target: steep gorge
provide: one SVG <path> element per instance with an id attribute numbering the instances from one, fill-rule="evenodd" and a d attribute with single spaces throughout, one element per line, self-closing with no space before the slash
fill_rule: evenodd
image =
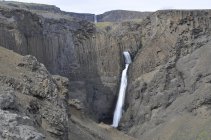
<path id="1" fill-rule="evenodd" d="M 205 137 L 209 138 L 210 128 L 207 124 L 210 124 L 210 68 L 210 61 L 209 63 L 210 49 L 211 13 L 209 10 L 187 11 L 176 10 L 172 11 L 158 11 L 151 14 L 142 21 L 128 21 L 116 23 L 103 23 L 95 24 L 67 14 L 54 7 L 43 5 L 34 5 L 28 8 L 19 6 L 21 3 L 10 4 L 0 3 L 0 45 L 23 55 L 30 54 L 36 57 L 39 61 L 43 63 L 52 74 L 58 74 L 69 78 L 69 103 L 76 101 L 79 105 L 78 109 L 86 112 L 84 113 L 97 122 L 103 121 L 111 124 L 111 121 L 117 96 L 120 77 L 124 64 L 122 56 L 122 52 L 126 50 L 130 52 L 134 61 L 129 69 L 129 78 L 125 109 L 119 129 L 130 135 L 139 139 L 196 139 L 201 136 L 201 132 L 205 133 Z M 100 134 L 95 139 L 103 139 L 101 134 L 108 139 L 111 139 L 103 135 L 104 131 L 100 132 L 92 129 L 80 133 L 85 133 L 86 137 L 75 136 L 81 139 L 94 139 L 96 134 Z M 71 131 L 76 132 L 79 130 L 83 130 L 86 124 L 78 123 L 76 118 L 74 122 L 77 128 L 72 127 Z M 188 132 L 185 137 L 180 129 Z M 90 124 L 90 126 L 99 129 L 96 125 Z M 200 129 L 194 128 L 200 123 Z M 172 129 L 171 133 L 167 134 L 168 129 Z M 71 114 L 75 113 L 73 108 Z"/>
<path id="2" fill-rule="evenodd" d="M 31 10 L 10 5 L 2 3 L 1 8 L 1 32 L 0 45 L 19 53 L 23 55 L 30 54 L 36 57 L 40 62 L 44 63 L 48 70 L 53 74 L 57 74 L 68 77 L 70 80 L 70 95 L 72 99 L 78 99 L 85 105 L 82 105 L 85 110 L 92 110 L 90 115 L 96 120 L 111 120 L 119 81 L 119 76 L 121 71 L 122 59 L 121 55 L 123 50 L 128 49 L 133 51 L 130 52 L 136 52 L 140 46 L 140 42 L 135 41 L 140 37 L 135 32 L 121 34 L 117 33 L 113 36 L 113 32 L 108 33 L 107 31 L 101 29 L 97 29 L 94 24 L 80 19 L 76 19 L 54 10 L 52 12 L 46 8 L 46 10 L 38 5 L 33 6 L 39 7 Z M 16 3 L 17 6 L 22 3 Z M 102 104 L 106 102 L 107 103 L 102 106 Z"/>

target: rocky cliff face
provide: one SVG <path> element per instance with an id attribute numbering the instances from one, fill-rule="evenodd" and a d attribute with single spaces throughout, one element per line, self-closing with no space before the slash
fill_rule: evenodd
<path id="1" fill-rule="evenodd" d="M 121 52 L 126 49 L 131 49 L 131 52 L 136 52 L 140 46 L 140 41 L 138 41 L 139 35 L 132 28 L 130 34 L 125 31 L 109 31 L 99 30 L 97 31 L 94 25 L 86 21 L 74 20 L 73 18 L 63 14 L 52 13 L 51 10 L 47 12 L 43 12 L 43 8 L 37 8 L 31 11 L 24 9 L 17 8 L 3 5 L 2 8 L 2 15 L 1 38 L 0 42 L 2 46 L 15 51 L 21 54 L 30 54 L 36 56 L 38 60 L 45 64 L 51 73 L 63 75 L 71 79 L 70 82 L 72 86 L 70 95 L 73 99 L 77 98 L 84 103 L 85 108 L 90 110 L 96 114 L 91 116 L 97 120 L 111 120 L 115 103 L 115 99 L 117 94 L 120 73 L 122 68 L 122 59 Z M 121 28 L 127 27 L 129 25 L 125 24 Z"/>
<path id="2" fill-rule="evenodd" d="M 45 64 L 47 68 L 51 71 L 51 73 L 63 75 L 68 77 L 73 80 L 77 79 L 77 74 L 79 74 L 78 80 L 84 75 L 82 70 L 86 71 L 80 67 L 79 59 L 79 53 L 84 50 L 75 47 L 79 43 L 88 38 L 92 38 L 92 35 L 94 31 L 93 24 L 83 21 L 73 20 L 72 17 L 67 16 L 53 13 L 49 12 L 38 11 L 31 11 L 24 9 L 17 8 L 6 5 L 2 5 L 1 12 L 1 23 L 0 44 L 6 48 L 11 49 L 21 54 L 30 54 L 36 56 L 38 60 Z M 95 61 L 91 62 L 89 63 L 95 63 Z M 78 84 L 75 85 L 80 85 L 80 81 Z M 83 82 L 83 78 L 81 81 Z"/>
<path id="3" fill-rule="evenodd" d="M 82 102 L 85 110 L 89 110 L 91 116 L 96 120 L 111 120 L 115 103 L 115 99 L 117 94 L 120 73 L 122 68 L 122 51 L 126 49 L 130 49 L 134 52 L 137 52 L 141 42 L 137 41 L 139 35 L 134 32 L 127 33 L 126 31 L 119 33 L 119 31 L 110 31 L 100 30 L 96 29 L 95 25 L 86 21 L 75 19 L 65 14 L 52 12 L 53 11 L 45 11 L 37 5 L 36 10 L 30 10 L 11 5 L 4 5 L 4 2 L 1 7 L 1 19 L 0 45 L 24 55 L 29 54 L 37 57 L 40 62 L 44 63 L 48 70 L 52 73 L 68 77 L 70 80 L 71 99 L 77 98 Z"/>
<path id="4" fill-rule="evenodd" d="M 211 97 L 209 92 L 211 87 L 210 82 L 210 61 L 211 45 L 210 39 L 211 11 L 158 11 L 144 21 L 140 29 L 142 33 L 142 44 L 143 48 L 139 50 L 129 71 L 129 84 L 127 98 L 127 103 L 126 112 L 122 121 L 122 128 L 135 137 L 145 139 L 176 139 L 180 140 L 195 139 L 210 139 L 210 103 Z"/>

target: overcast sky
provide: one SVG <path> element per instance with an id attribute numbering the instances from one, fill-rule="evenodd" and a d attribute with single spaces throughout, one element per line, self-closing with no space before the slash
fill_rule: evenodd
<path id="1" fill-rule="evenodd" d="M 162 9 L 211 9 L 211 0 L 15 0 L 17 1 L 48 4 L 55 5 L 61 9 L 61 10 L 73 12 L 85 13 L 89 13 L 100 14 L 106 11 L 121 9 L 125 10 L 142 11 L 154 11 Z"/>

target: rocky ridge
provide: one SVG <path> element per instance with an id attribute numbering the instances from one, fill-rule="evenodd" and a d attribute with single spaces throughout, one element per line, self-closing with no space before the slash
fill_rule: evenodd
<path id="1" fill-rule="evenodd" d="M 97 21 L 100 22 L 118 22 L 131 21 L 129 20 L 133 21 L 133 20 L 137 21 L 141 21 L 151 14 L 151 12 L 141 12 L 135 11 L 119 10 L 112 10 L 114 11 L 109 11 L 99 15 L 97 15 Z"/>

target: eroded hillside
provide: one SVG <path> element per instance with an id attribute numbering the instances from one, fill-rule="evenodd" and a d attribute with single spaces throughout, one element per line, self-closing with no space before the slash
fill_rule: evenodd
<path id="1" fill-rule="evenodd" d="M 126 112 L 122 121 L 122 128 L 135 137 L 145 139 L 161 139 L 165 140 L 172 139 L 176 140 L 199 139 L 210 139 L 210 104 L 211 96 L 210 92 L 211 88 L 210 79 L 210 75 L 211 69 L 210 65 L 211 47 L 210 37 L 211 27 L 211 11 L 203 11 L 159 11 L 155 13 L 150 17 L 144 21 L 141 28 L 142 32 L 143 48 L 139 50 L 139 51 L 135 58 L 129 73 L 130 80 L 127 95 L 127 103 Z"/>

